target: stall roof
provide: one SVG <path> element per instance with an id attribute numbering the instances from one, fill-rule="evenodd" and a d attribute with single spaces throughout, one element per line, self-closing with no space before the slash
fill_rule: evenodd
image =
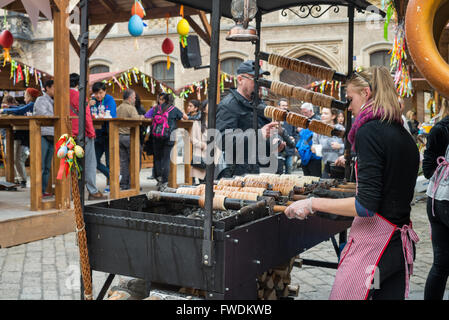
<path id="1" fill-rule="evenodd" d="M 147 13 L 145 20 L 163 18 L 168 14 L 172 17 L 180 15 L 180 5 L 185 5 L 184 12 L 185 15 L 193 15 L 198 14 L 198 10 L 211 12 L 212 6 L 212 1 L 200 0 L 141 0 Z M 122 22 L 126 22 L 130 19 L 132 6 L 136 0 L 91 0 L 89 3 L 89 15 L 90 25 L 104 24 Z M 354 5 L 357 10 L 365 10 L 370 6 L 374 5 L 378 6 L 380 1 L 374 0 L 370 1 L 360 0 L 264 0 L 257 0 L 258 6 L 263 14 L 292 7 L 306 5 L 336 5 L 343 6 Z M 21 1 L 15 1 L 4 7 L 4 9 L 22 13 L 26 12 Z M 231 0 L 221 0 L 222 14 L 225 17 L 232 18 L 230 10 Z M 52 0 L 51 5 L 54 10 L 55 6 Z M 386 14 L 382 11 L 380 11 L 381 16 Z"/>
<path id="2" fill-rule="evenodd" d="M 354 5 L 357 10 L 365 10 L 370 6 L 377 5 L 379 1 L 351 0 L 275 0 L 277 1 L 269 0 L 258 0 L 257 4 L 263 15 L 264 14 L 279 10 L 297 6 L 308 5 L 332 5 L 345 6 Z M 200 10 L 211 12 L 212 5 L 212 1 L 196 0 L 167 0 L 173 3 L 181 4 Z M 232 18 L 230 7 L 232 0 L 222 0 L 221 3 L 222 15 L 229 18 Z M 380 11 L 381 16 L 385 16 L 385 12 Z"/>

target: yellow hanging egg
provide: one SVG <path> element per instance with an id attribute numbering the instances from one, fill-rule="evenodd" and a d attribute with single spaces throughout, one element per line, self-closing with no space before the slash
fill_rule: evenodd
<path id="1" fill-rule="evenodd" d="M 177 31 L 179 35 L 184 36 L 188 35 L 190 28 L 190 26 L 187 20 L 183 18 L 183 19 L 180 20 L 177 26 Z"/>
<path id="2" fill-rule="evenodd" d="M 75 155 L 78 157 L 76 158 L 80 158 L 84 157 L 84 151 L 82 147 L 77 145 L 76 145 L 74 149 Z"/>

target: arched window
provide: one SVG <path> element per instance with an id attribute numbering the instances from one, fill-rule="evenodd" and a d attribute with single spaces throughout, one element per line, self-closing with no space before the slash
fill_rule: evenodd
<path id="1" fill-rule="evenodd" d="M 303 74 L 298 73 L 290 70 L 283 70 L 280 75 L 280 81 L 288 83 L 292 85 L 304 87 L 316 81 L 320 81 L 323 79 L 318 79 L 309 75 Z M 297 59 L 318 65 L 324 66 L 326 67 L 330 67 L 325 61 L 312 55 L 307 54 L 299 57 Z"/>
<path id="2" fill-rule="evenodd" d="M 221 70 L 226 73 L 232 75 L 237 75 L 237 70 L 239 66 L 243 61 L 242 59 L 238 58 L 228 58 L 221 61 Z"/>
<path id="3" fill-rule="evenodd" d="M 382 51 L 377 51 L 373 53 L 370 54 L 370 66 L 384 66 L 390 69 L 390 63 L 391 55 L 390 55 L 388 50 L 380 50 Z"/>
<path id="4" fill-rule="evenodd" d="M 166 85 L 172 88 L 174 88 L 175 83 L 174 72 L 174 63 L 171 63 L 170 69 L 168 71 L 167 68 L 167 64 L 166 60 L 161 62 L 153 63 L 152 68 L 152 76 L 157 80 L 162 82 Z"/>
<path id="5" fill-rule="evenodd" d="M 91 74 L 106 73 L 110 71 L 110 70 L 109 66 L 105 65 L 97 65 L 90 67 L 89 71 L 90 73 Z"/>

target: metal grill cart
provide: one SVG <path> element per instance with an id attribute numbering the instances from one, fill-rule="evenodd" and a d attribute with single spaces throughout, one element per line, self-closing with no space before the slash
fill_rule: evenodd
<path id="1" fill-rule="evenodd" d="M 217 216 L 213 210 L 214 192 L 214 163 L 206 167 L 205 199 L 200 220 L 180 215 L 185 210 L 199 210 L 198 199 L 186 197 L 182 199 L 162 196 L 156 199 L 143 195 L 101 203 L 84 207 L 89 254 L 92 270 L 111 273 L 97 299 L 102 299 L 114 276 L 120 274 L 144 279 L 150 288 L 151 282 L 190 287 L 205 290 L 207 299 L 257 299 L 256 277 L 265 271 L 288 260 L 302 252 L 340 233 L 340 244 L 346 241 L 346 230 L 352 221 L 321 213 L 304 221 L 288 221 L 284 214 L 271 212 L 272 204 L 266 199 L 250 203 L 231 204 L 222 216 Z M 282 9 L 286 12 L 296 5 L 307 15 L 321 9 L 320 5 L 344 6 L 348 8 L 349 27 L 348 34 L 348 75 L 353 72 L 354 10 L 364 11 L 372 4 L 364 0 L 300 1 L 286 1 L 257 0 L 256 28 L 259 38 L 254 43 L 256 49 L 255 63 L 256 69 L 255 92 L 258 92 L 259 82 L 260 38 L 262 16 L 267 13 Z M 208 119 L 209 128 L 215 128 L 215 121 L 218 91 L 220 22 L 221 16 L 231 18 L 230 5 L 232 0 L 185 0 L 168 2 L 211 13 L 209 112 Z M 88 11 L 87 7 L 90 1 L 81 1 L 81 82 L 86 84 L 87 59 Z M 350 146 L 346 141 L 347 179 L 349 175 Z M 80 102 L 85 98 L 85 86 L 80 86 Z M 351 125 L 351 116 L 348 111 L 346 129 L 348 133 Z M 257 130 L 257 115 L 254 111 L 254 127 Z M 257 97 L 254 102 L 254 110 L 260 105 Z M 84 122 L 80 121 L 80 132 L 84 132 Z M 311 262 L 318 265 L 329 266 L 325 263 Z M 339 248 L 334 241 L 337 253 Z"/>

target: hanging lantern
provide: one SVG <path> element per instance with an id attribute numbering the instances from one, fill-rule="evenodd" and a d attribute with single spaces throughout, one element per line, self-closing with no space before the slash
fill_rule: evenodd
<path id="1" fill-rule="evenodd" d="M 166 38 L 163 42 L 162 45 L 162 49 L 163 53 L 167 55 L 167 70 L 169 70 L 171 65 L 169 56 L 174 50 L 174 45 L 171 39 L 170 38 Z"/>
<path id="2" fill-rule="evenodd" d="M 185 48 L 187 45 L 187 40 L 188 34 L 190 30 L 190 26 L 187 20 L 183 18 L 183 19 L 180 20 L 177 26 L 177 31 L 180 36 L 180 41 L 183 47 Z"/>
<path id="3" fill-rule="evenodd" d="M 131 13 L 134 17 L 134 15 L 138 15 L 142 20 L 146 14 L 145 10 L 143 6 L 140 1 L 135 1 L 134 5 L 132 7 Z"/>
<path id="4" fill-rule="evenodd" d="M 232 0 L 231 7 L 231 13 L 236 24 L 229 32 L 225 40 L 232 41 L 254 41 L 258 39 L 256 28 L 249 26 L 249 22 L 254 18 L 258 10 L 257 4 L 257 0 Z"/>
<path id="5" fill-rule="evenodd" d="M 0 35 L 0 44 L 3 48 L 4 56 L 4 64 L 5 66 L 6 62 L 11 62 L 10 50 L 13 44 L 14 40 L 14 38 L 10 31 L 6 30 L 4 30 Z"/>
<path id="6" fill-rule="evenodd" d="M 143 20 L 137 15 L 133 15 L 130 19 L 128 25 L 128 30 L 131 35 L 135 37 L 142 35 L 144 26 Z"/>

